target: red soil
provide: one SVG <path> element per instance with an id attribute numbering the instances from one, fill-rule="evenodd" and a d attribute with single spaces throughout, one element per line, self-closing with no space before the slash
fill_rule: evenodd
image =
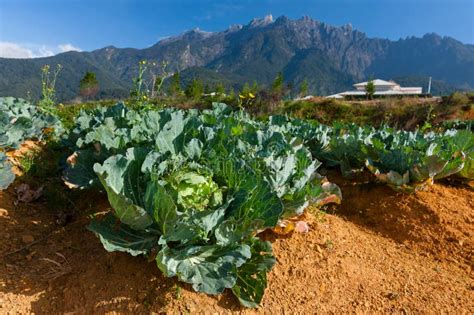
<path id="1" fill-rule="evenodd" d="M 73 312 L 79 314 L 104 313 L 196 312 L 211 313 L 241 312 L 246 313 L 372 313 L 377 312 L 474 313 L 473 251 L 474 217 L 474 193 L 472 189 L 448 184 L 436 184 L 426 191 L 410 195 L 396 193 L 383 185 L 356 183 L 331 176 L 343 190 L 343 203 L 326 214 L 316 211 L 308 215 L 309 233 L 282 237 L 266 231 L 261 237 L 272 241 L 277 263 L 268 276 L 268 285 L 262 305 L 256 310 L 243 309 L 229 291 L 219 296 L 210 296 L 194 292 L 191 287 L 163 276 L 153 262 L 120 253 L 107 253 L 94 235 L 86 230 L 87 214 L 110 207 L 103 196 L 88 196 L 84 201 L 74 222 L 64 227 L 57 227 L 53 214 L 44 203 L 14 205 L 13 189 L 0 193 L 0 313 L 29 313 L 48 314 Z M 13 252 L 32 242 L 36 243 L 20 251 Z"/>

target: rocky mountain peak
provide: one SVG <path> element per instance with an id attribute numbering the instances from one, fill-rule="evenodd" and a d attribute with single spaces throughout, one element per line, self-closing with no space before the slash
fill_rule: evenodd
<path id="1" fill-rule="evenodd" d="M 262 18 L 256 18 L 252 19 L 248 25 L 250 28 L 267 26 L 268 25 L 274 22 L 273 18 L 274 17 L 270 14 Z"/>

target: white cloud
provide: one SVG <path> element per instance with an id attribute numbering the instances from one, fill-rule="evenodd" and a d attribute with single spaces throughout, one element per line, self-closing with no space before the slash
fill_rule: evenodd
<path id="1" fill-rule="evenodd" d="M 9 58 L 33 58 L 33 52 L 29 49 L 23 47 L 17 44 L 9 42 L 0 42 L 0 57 Z"/>
<path id="2" fill-rule="evenodd" d="M 42 46 L 38 48 L 36 53 L 34 52 L 33 51 L 34 56 L 33 58 L 43 57 L 47 57 L 52 56 L 55 54 L 52 50 L 44 45 L 42 45 Z"/>
<path id="3" fill-rule="evenodd" d="M 68 43 L 66 44 L 62 44 L 58 45 L 60 52 L 77 51 L 83 51 L 78 47 L 71 45 L 73 44 Z"/>
<path id="4" fill-rule="evenodd" d="M 59 53 L 70 51 L 81 51 L 81 49 L 69 43 L 64 44 L 60 44 L 55 47 L 53 46 L 42 45 L 22 44 L 10 42 L 0 42 L 0 57 L 7 58 L 36 58 L 52 56 Z"/>

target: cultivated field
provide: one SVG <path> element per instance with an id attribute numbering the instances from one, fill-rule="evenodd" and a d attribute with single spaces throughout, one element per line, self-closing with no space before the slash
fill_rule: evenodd
<path id="1" fill-rule="evenodd" d="M 254 117 L 240 105 L 232 107 L 218 102 L 204 110 L 128 106 L 122 103 L 105 107 L 91 106 L 79 112 L 66 108 L 62 112 L 45 110 L 20 99 L 0 98 L 0 228 L 3 240 L 0 244 L 0 311 L 5 313 L 204 312 L 284 313 L 327 312 L 427 312 L 470 313 L 474 311 L 472 263 L 474 224 L 474 136 L 469 121 L 434 122 L 406 131 L 383 124 L 377 128 L 345 121 L 328 124 L 302 118 L 301 107 L 293 114 L 301 118 L 279 115 Z"/>

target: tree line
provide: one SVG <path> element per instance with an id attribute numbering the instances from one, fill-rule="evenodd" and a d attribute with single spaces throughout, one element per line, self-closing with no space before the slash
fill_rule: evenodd
<path id="1" fill-rule="evenodd" d="M 236 91 L 233 87 L 226 87 L 221 81 L 213 85 L 205 84 L 203 80 L 198 77 L 195 77 L 183 86 L 182 80 L 179 72 L 175 72 L 169 78 L 169 82 L 166 89 L 162 90 L 161 87 L 166 78 L 153 76 L 152 81 L 152 90 L 159 91 L 161 95 L 174 96 L 184 96 L 194 99 L 198 99 L 207 95 L 219 95 L 233 97 L 237 97 L 241 95 L 257 94 L 263 92 L 270 95 L 277 100 L 292 95 L 296 95 L 300 97 L 306 96 L 308 92 L 308 80 L 304 79 L 296 90 L 294 85 L 290 83 L 286 83 L 282 72 L 278 73 L 269 87 L 262 87 L 256 80 L 251 84 L 245 82 L 240 89 Z M 80 81 L 79 88 L 79 95 L 86 99 L 92 99 L 99 93 L 100 85 L 95 73 L 91 71 L 87 71 L 84 76 Z M 134 79 L 135 84 L 138 80 Z M 150 95 L 153 97 L 158 95 Z"/>

